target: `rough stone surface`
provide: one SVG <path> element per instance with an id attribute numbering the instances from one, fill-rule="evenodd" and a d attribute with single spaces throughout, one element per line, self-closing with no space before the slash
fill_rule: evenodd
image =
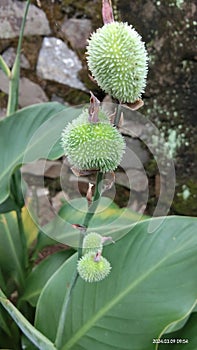
<path id="1" fill-rule="evenodd" d="M 67 39 L 70 43 L 73 48 L 85 48 L 87 44 L 87 40 L 90 36 L 90 34 L 92 30 L 91 20 L 85 19 L 78 19 L 74 18 L 68 19 L 66 18 L 62 26 L 62 30 L 65 34 Z"/>
<path id="2" fill-rule="evenodd" d="M 51 202 L 52 200 L 52 205 L 56 212 L 58 212 L 60 209 L 63 203 L 63 202 L 68 201 L 69 201 L 70 198 L 69 197 L 64 191 L 60 191 L 58 194 L 53 197 L 52 196 Z"/>
<path id="3" fill-rule="evenodd" d="M 142 192 L 148 189 L 148 180 L 146 174 L 144 170 L 132 169 L 128 169 L 125 173 L 121 172 L 123 173 L 117 172 L 116 175 L 116 183 L 118 183 L 118 184 L 128 188 L 137 192 Z"/>
<path id="4" fill-rule="evenodd" d="M 0 109 L 0 119 L 3 119 L 6 115 L 6 109 Z"/>
<path id="5" fill-rule="evenodd" d="M 51 178 L 55 178 L 60 176 L 61 168 L 61 162 L 57 161 L 50 161 L 41 159 L 34 162 L 26 164 L 22 167 L 22 171 L 25 175 L 26 174 L 37 176 L 45 176 Z"/>
<path id="6" fill-rule="evenodd" d="M 130 136 L 134 138 L 140 138 L 145 130 L 145 126 L 141 123 L 137 121 L 129 120 L 124 120 L 123 124 L 122 125 L 119 130 L 121 130 L 119 131 L 125 135 L 126 135 Z"/>
<path id="7" fill-rule="evenodd" d="M 19 96 L 19 103 L 21 107 L 24 107 L 29 105 L 38 103 L 47 102 L 48 100 L 48 98 L 45 93 L 39 85 L 35 83 L 24 77 L 20 79 Z"/>
<path id="8" fill-rule="evenodd" d="M 42 47 L 40 51 L 37 66 L 37 73 L 41 78 L 55 81 L 69 86 L 77 89 L 86 90 L 85 87 L 79 79 L 78 80 L 77 74 L 82 68 L 81 62 L 77 56 L 74 51 L 70 50 L 66 44 L 61 40 L 57 38 L 53 37 L 45 37 L 43 41 Z"/>
<path id="9" fill-rule="evenodd" d="M 187 143 L 179 152 L 179 158 L 176 157 L 177 173 L 178 182 L 184 185 L 188 175 L 192 178 L 196 178 L 195 172 L 197 163 L 194 156 L 196 152 L 197 135 L 196 130 L 197 88 L 197 58 L 195 38 L 197 37 L 197 5 L 196 1 L 180 1 L 176 0 L 164 1 L 143 0 L 135 1 L 121 0 L 119 4 L 122 20 L 132 24 L 142 36 L 147 48 L 149 56 L 149 70 L 146 91 L 143 97 L 144 101 L 144 107 L 140 110 L 146 117 L 150 117 L 153 122 L 167 134 L 169 129 L 177 130 L 177 134 L 184 133 L 185 140 Z"/>
<path id="10" fill-rule="evenodd" d="M 139 140 L 134 140 L 128 137 L 125 137 L 126 143 L 126 150 L 120 165 L 124 169 L 131 169 L 129 168 L 136 169 L 142 169 L 144 164 L 148 161 L 149 157 L 148 152 L 144 149 L 143 149 L 141 144 Z"/>
<path id="11" fill-rule="evenodd" d="M 140 171 L 136 169 L 129 169 L 127 172 L 127 174 L 130 180 L 131 184 L 131 190 L 134 190 L 138 192 L 145 191 L 148 187 L 148 180 L 145 171 Z"/>
<path id="12" fill-rule="evenodd" d="M 19 92 L 19 103 L 20 107 L 24 107 L 29 105 L 48 101 L 48 99 L 46 95 L 40 86 L 37 84 L 24 77 L 20 79 Z M 8 94 L 9 90 L 9 83 L 8 79 L 2 71 L 0 69 L 0 90 Z"/>
<path id="13" fill-rule="evenodd" d="M 5 61 L 10 68 L 14 66 L 13 65 L 15 60 L 16 55 L 16 51 L 15 48 L 11 47 L 4 51 L 2 55 L 2 56 Z M 30 64 L 29 62 L 23 53 L 22 52 L 20 59 L 20 67 L 23 68 L 28 69 L 30 68 Z"/>
<path id="14" fill-rule="evenodd" d="M 0 39 L 16 38 L 19 34 L 22 19 L 25 10 L 26 2 L 17 1 L 11 0 L 0 0 Z M 49 24 L 45 14 L 42 10 L 32 4 L 31 4 L 29 8 L 24 34 L 25 36 L 32 35 L 49 35 L 51 31 L 50 30 Z"/>

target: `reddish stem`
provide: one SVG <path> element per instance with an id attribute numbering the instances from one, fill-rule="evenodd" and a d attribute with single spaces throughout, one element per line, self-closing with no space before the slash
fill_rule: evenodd
<path id="1" fill-rule="evenodd" d="M 106 24 L 113 22 L 114 22 L 113 10 L 112 7 L 111 0 L 102 0 L 102 11 L 103 23 Z"/>

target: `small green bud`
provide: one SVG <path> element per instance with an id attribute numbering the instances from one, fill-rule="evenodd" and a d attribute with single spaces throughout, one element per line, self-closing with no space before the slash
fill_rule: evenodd
<path id="1" fill-rule="evenodd" d="M 100 255 L 98 260 L 95 254 L 95 253 L 90 252 L 86 254 L 78 261 L 78 263 L 77 269 L 81 278 L 85 280 L 87 282 L 97 282 L 102 280 L 107 277 L 107 276 L 110 272 L 111 268 L 110 264 L 107 259 L 101 256 Z"/>
<path id="2" fill-rule="evenodd" d="M 71 123 L 68 124 L 62 133 L 62 146 L 67 157 L 71 165 L 81 170 L 92 169 L 107 172 L 115 170 L 120 163 L 125 149 L 125 143 L 124 139 L 117 129 L 110 124 L 109 120 L 101 109 L 98 114 L 99 121 L 95 123 L 89 122 L 89 115 L 86 109 L 80 116 Z"/>
<path id="3" fill-rule="evenodd" d="M 83 252 L 84 254 L 90 252 L 96 253 L 98 251 L 102 252 L 103 245 L 102 242 L 102 236 L 99 234 L 95 232 L 92 232 L 88 234 L 84 237 L 83 244 Z"/>
<path id="4" fill-rule="evenodd" d="M 122 102 L 133 102 L 140 98 L 142 93 L 146 85 L 147 69 L 147 52 L 140 36 L 134 28 L 126 23 L 118 22 L 111 22 L 98 29 L 91 37 L 87 49 L 87 56 L 88 66 L 93 76 L 101 88 L 107 93 Z"/>

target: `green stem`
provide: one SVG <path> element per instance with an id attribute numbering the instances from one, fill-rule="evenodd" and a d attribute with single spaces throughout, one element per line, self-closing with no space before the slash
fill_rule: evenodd
<path id="1" fill-rule="evenodd" d="M 62 309 L 59 322 L 57 331 L 56 336 L 55 344 L 58 349 L 62 346 L 62 341 L 65 324 L 67 315 L 68 308 L 71 297 L 72 292 L 79 276 L 77 270 L 75 270 L 73 277 L 68 290 L 67 291 L 65 298 L 62 305 Z M 100 197 L 101 197 L 101 191 L 99 191 L 99 185 L 103 178 L 103 174 L 102 172 L 98 172 L 96 181 L 95 190 L 95 191 L 92 204 L 89 206 L 88 210 L 84 219 L 84 223 L 83 225 L 87 228 L 90 222 L 90 221 L 94 215 L 98 206 Z M 80 259 L 82 255 L 82 247 L 84 236 L 83 232 L 82 234 L 81 232 L 78 251 L 78 259 Z"/>
<path id="2" fill-rule="evenodd" d="M 58 349 L 62 346 L 62 341 L 65 324 L 67 315 L 68 308 L 72 292 L 79 276 L 77 270 L 75 270 L 72 281 L 71 282 L 63 303 L 62 308 L 61 314 L 57 331 L 56 337 L 55 344 Z M 98 171 L 97 175 L 94 195 L 93 200 L 91 204 L 88 209 L 88 210 L 84 219 L 83 226 L 87 229 L 91 220 L 95 214 L 97 208 L 101 197 L 100 184 L 103 178 L 103 173 Z M 80 232 L 80 236 L 78 252 L 78 260 L 80 259 L 82 255 L 82 251 L 83 241 L 85 234 Z M 121 104 L 118 104 L 115 120 L 116 127 L 119 123 L 120 118 L 121 114 Z"/>
<path id="3" fill-rule="evenodd" d="M 16 212 L 18 227 L 21 240 L 21 244 L 23 252 L 24 262 L 24 267 L 27 268 L 28 264 L 28 259 L 27 242 L 25 234 L 24 229 L 22 218 L 22 210 L 21 208 L 23 204 L 21 203 L 23 202 L 21 196 L 21 176 L 20 171 L 18 168 L 12 176 L 11 189 L 11 190 L 13 194 L 13 197 L 17 206 Z"/>
<path id="4" fill-rule="evenodd" d="M 118 102 L 117 104 L 117 108 L 116 115 L 114 120 L 114 124 L 117 128 L 118 127 L 121 115 L 121 106 L 122 108 L 121 102 Z"/>
<path id="5" fill-rule="evenodd" d="M 15 61 L 11 72 L 9 86 L 9 94 L 7 110 L 7 116 L 15 112 L 18 108 L 18 97 L 19 89 L 20 67 L 20 58 L 22 43 L 24 32 L 25 25 L 28 11 L 31 0 L 27 0 L 25 11 L 22 21 L 19 37 L 16 55 Z M 12 194 L 14 198 L 18 208 L 16 210 L 18 225 L 19 230 L 21 238 L 21 243 L 23 248 L 24 256 L 24 266 L 27 267 L 28 256 L 27 251 L 26 237 L 25 237 L 23 225 L 21 213 L 21 180 L 20 171 L 18 168 L 13 175 L 11 183 L 11 188 Z"/>
<path id="6" fill-rule="evenodd" d="M 86 227 L 88 227 L 90 221 L 94 215 L 99 203 L 99 200 L 101 196 L 101 191 L 99 190 L 100 182 L 101 182 L 103 178 L 103 174 L 102 172 L 98 172 L 96 180 L 95 190 L 92 204 L 89 206 L 88 211 L 85 217 L 83 225 Z"/>
<path id="7" fill-rule="evenodd" d="M 11 74 L 11 72 L 7 64 L 1 55 L 0 56 L 0 67 L 8 78 L 10 78 Z"/>
<path id="8" fill-rule="evenodd" d="M 27 337 L 38 349 L 43 350 L 57 350 L 53 343 L 41 333 L 34 327 L 32 325 L 21 313 L 9 300 L 6 296 L 2 291 L 0 288 L 0 302 L 2 305 L 7 311 L 12 318 L 21 330 Z"/>
<path id="9" fill-rule="evenodd" d="M 18 94 L 19 88 L 20 68 L 20 56 L 22 43 L 24 32 L 25 25 L 28 11 L 31 0 L 27 0 L 27 2 L 24 15 L 22 21 L 22 23 L 20 31 L 18 43 L 16 56 L 14 64 L 11 73 L 9 85 L 9 94 L 7 110 L 7 116 L 8 116 L 13 113 L 18 109 Z"/>
<path id="10" fill-rule="evenodd" d="M 103 174 L 102 172 L 98 172 L 96 180 L 95 190 L 93 200 L 91 205 L 89 206 L 88 210 L 84 219 L 83 226 L 86 226 L 84 227 L 88 228 L 90 221 L 94 215 L 98 206 L 100 197 L 101 197 L 101 191 L 99 191 L 99 187 L 101 182 L 103 178 Z M 82 255 L 82 247 L 83 243 L 84 235 L 85 234 L 81 233 L 79 245 L 78 252 L 78 259 L 80 259 Z"/>
<path id="11" fill-rule="evenodd" d="M 21 244 L 23 251 L 23 257 L 24 261 L 23 261 L 25 269 L 28 267 L 28 255 L 27 246 L 27 242 L 25 234 L 24 229 L 22 218 L 22 212 L 21 208 L 18 208 L 16 211 L 18 226 L 20 234 L 21 240 Z"/>

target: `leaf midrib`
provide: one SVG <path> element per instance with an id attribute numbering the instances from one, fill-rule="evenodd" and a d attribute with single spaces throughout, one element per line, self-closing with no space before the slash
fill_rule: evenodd
<path id="1" fill-rule="evenodd" d="M 184 245 L 184 246 L 168 255 L 168 256 L 163 258 L 157 265 L 155 265 L 133 283 L 127 287 L 124 291 L 119 294 L 110 302 L 104 307 L 100 309 L 98 313 L 94 316 L 83 326 L 74 334 L 74 337 L 70 338 L 68 342 L 60 349 L 62 350 L 66 350 L 71 349 L 71 348 L 83 335 L 87 333 L 87 332 L 91 327 L 91 326 L 95 324 L 97 320 L 101 318 L 109 310 L 128 294 L 144 280 L 156 270 L 161 265 L 168 259 L 173 255 L 179 253 L 183 248 L 185 249 L 187 245 Z"/>

